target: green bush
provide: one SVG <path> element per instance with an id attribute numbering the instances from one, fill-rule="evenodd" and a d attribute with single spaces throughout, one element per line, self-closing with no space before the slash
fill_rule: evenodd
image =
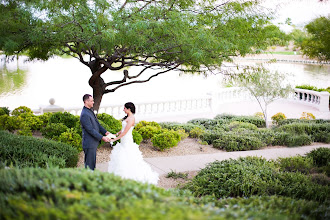
<path id="1" fill-rule="evenodd" d="M 4 118 L 4 130 L 12 131 L 20 129 L 22 126 L 22 124 L 24 120 L 21 116 L 9 116 Z M 8 115 L 3 115 L 6 116 Z M 1 117 L 3 117 L 2 115 Z"/>
<path id="2" fill-rule="evenodd" d="M 139 145 L 143 140 L 142 136 L 136 131 L 134 129 L 132 132 L 133 137 L 133 141 L 137 144 Z"/>
<path id="3" fill-rule="evenodd" d="M 255 125 L 259 128 L 261 128 L 265 127 L 265 123 L 264 119 L 261 118 L 256 116 L 241 116 L 225 115 L 226 116 L 221 115 L 217 115 L 215 118 L 215 120 L 223 119 L 228 120 L 231 122 L 233 121 L 237 121 L 241 122 L 250 123 Z"/>
<path id="4" fill-rule="evenodd" d="M 20 167 L 32 166 L 41 167 L 47 167 L 47 165 L 52 165 L 62 167 L 76 167 L 78 160 L 78 152 L 76 149 L 69 145 L 62 143 L 45 139 L 15 135 L 10 133 L 6 131 L 0 131 L 0 161 L 4 161 L 8 167 L 11 163 L 12 165 Z"/>
<path id="5" fill-rule="evenodd" d="M 272 120 L 276 122 L 274 123 L 277 124 L 279 123 L 279 121 L 287 119 L 286 118 L 286 117 L 284 113 L 279 112 L 279 113 L 276 114 L 271 117 Z"/>
<path id="6" fill-rule="evenodd" d="M 255 131 L 259 128 L 255 125 L 250 123 L 235 121 L 232 121 L 229 125 L 229 130 L 232 131 L 236 130 L 237 129 L 243 128 L 249 130 L 253 130 Z"/>
<path id="7" fill-rule="evenodd" d="M 122 126 L 121 121 L 116 119 L 112 116 L 105 113 L 101 113 L 103 114 L 98 114 L 97 117 L 98 119 L 103 121 L 107 126 L 107 131 L 114 134 L 118 132 L 122 129 Z"/>
<path id="8" fill-rule="evenodd" d="M 151 138 L 151 142 L 152 142 L 154 147 L 155 147 L 161 151 L 163 151 L 166 149 L 172 148 L 173 147 L 177 145 L 181 139 L 180 134 L 175 131 L 171 130 L 162 129 L 161 132 L 155 135 Z"/>
<path id="9" fill-rule="evenodd" d="M 201 119 L 194 119 L 187 122 L 188 123 L 201 126 L 207 129 L 213 128 L 214 127 L 218 125 L 218 124 L 217 120 L 209 119 L 199 118 Z"/>
<path id="10" fill-rule="evenodd" d="M 142 136 L 143 140 L 147 140 L 155 136 L 155 135 L 160 133 L 161 132 L 161 128 L 157 126 L 145 125 L 147 126 L 144 126 L 138 129 L 137 132 Z"/>
<path id="11" fill-rule="evenodd" d="M 21 129 L 17 130 L 17 133 L 16 134 L 24 136 L 31 136 L 33 135 L 32 132 L 31 128 L 27 126 L 23 126 Z"/>
<path id="12" fill-rule="evenodd" d="M 66 132 L 69 128 L 65 125 L 62 123 L 50 123 L 45 127 L 41 129 L 41 134 L 42 132 L 43 137 L 45 137 L 49 139 L 54 139 L 56 140 L 62 133 Z"/>
<path id="13" fill-rule="evenodd" d="M 222 137 L 224 133 L 223 131 L 215 130 L 206 130 L 201 136 L 201 140 L 206 142 L 210 145 L 216 140 L 221 138 Z"/>
<path id="14" fill-rule="evenodd" d="M 76 125 L 77 121 L 79 121 L 79 116 L 75 116 L 68 112 L 57 112 L 50 115 L 49 119 L 49 123 L 61 123 L 68 127 L 69 128 L 74 128 Z"/>
<path id="15" fill-rule="evenodd" d="M 24 127 L 28 127 L 32 130 L 34 131 L 39 130 L 43 127 L 44 124 L 40 117 L 34 115 L 30 113 L 23 113 L 19 115 L 21 116 L 23 120 L 22 122 Z"/>
<path id="16" fill-rule="evenodd" d="M 44 114 L 38 116 L 38 117 L 42 122 L 42 127 L 44 127 L 49 123 L 50 119 L 50 118 L 53 113 L 47 112 L 46 113 L 42 113 Z"/>
<path id="17" fill-rule="evenodd" d="M 254 150 L 259 149 L 265 145 L 257 138 L 255 137 L 237 135 L 235 134 L 227 133 L 220 138 L 214 141 L 213 142 L 213 147 L 220 149 L 222 149 L 228 151 L 239 151 Z"/>
<path id="18" fill-rule="evenodd" d="M 298 156 L 283 158 L 278 158 L 276 161 L 281 171 L 292 172 L 299 172 L 303 173 L 308 174 L 313 166 L 313 159 L 311 158 L 306 157 L 298 155 Z"/>
<path id="19" fill-rule="evenodd" d="M 135 125 L 134 128 L 137 132 L 138 131 L 142 128 L 148 125 L 148 126 L 152 126 L 157 128 L 160 129 L 161 129 L 161 126 L 156 122 L 151 121 L 153 122 L 141 121 Z"/>
<path id="20" fill-rule="evenodd" d="M 281 126 L 288 124 L 297 123 L 306 123 L 319 124 L 323 124 L 330 123 L 330 120 L 318 119 L 313 120 L 303 119 L 285 119 L 287 120 L 282 120 L 278 122 L 278 125 Z"/>
<path id="21" fill-rule="evenodd" d="M 0 111 L 1 112 L 0 115 L 0 116 L 4 114 L 8 115 L 9 116 L 10 115 L 10 111 L 8 107 L 0 107 L 1 110 Z"/>
<path id="22" fill-rule="evenodd" d="M 191 131 L 190 129 L 189 136 L 189 137 L 194 138 L 199 138 L 204 134 L 205 130 L 199 127 L 197 127 L 193 128 Z"/>
<path id="23" fill-rule="evenodd" d="M 313 142 L 312 141 L 311 137 L 305 134 L 301 134 L 303 135 L 291 135 L 288 137 L 287 138 L 285 142 L 286 142 L 285 145 L 289 147 L 300 146 L 309 145 Z"/>
<path id="24" fill-rule="evenodd" d="M 330 166 L 330 149 L 328 148 L 323 147 L 315 149 L 310 152 L 306 154 L 308 158 L 309 157 L 312 158 L 312 159 L 314 163 L 317 167 L 328 166 Z"/>
<path id="25" fill-rule="evenodd" d="M 82 137 L 77 133 L 75 129 L 72 128 L 60 134 L 57 140 L 63 143 L 69 144 L 70 145 L 74 147 L 79 151 L 82 151 Z"/>
<path id="26" fill-rule="evenodd" d="M 262 158 L 252 157 L 246 157 L 235 160 L 231 159 L 230 160 L 218 161 L 211 163 L 205 168 L 200 171 L 194 178 L 185 185 L 184 189 L 188 189 L 192 191 L 194 195 L 200 197 L 200 196 L 211 195 L 218 199 L 225 197 L 250 197 L 254 195 L 261 196 L 272 195 L 285 196 L 297 199 L 313 200 L 323 202 L 328 201 L 330 196 L 330 188 L 326 186 L 322 186 L 312 182 L 310 177 L 300 173 L 286 172 L 279 171 L 275 163 Z"/>
<path id="27" fill-rule="evenodd" d="M 7 130 L 6 125 L 7 121 L 10 116 L 9 116 L 5 114 L 4 115 L 0 115 L 0 130 Z"/>
<path id="28" fill-rule="evenodd" d="M 16 116 L 18 116 L 23 113 L 29 113 L 33 114 L 33 111 L 29 108 L 25 106 L 21 106 L 19 107 L 14 109 L 11 113 L 11 115 Z"/>
<path id="29" fill-rule="evenodd" d="M 203 126 L 196 125 L 191 123 L 184 123 L 186 124 L 171 122 L 163 122 L 158 124 L 162 127 L 160 128 L 171 130 L 178 130 L 183 129 L 186 131 L 184 132 L 190 133 L 192 129 L 198 128 L 203 129 Z"/>

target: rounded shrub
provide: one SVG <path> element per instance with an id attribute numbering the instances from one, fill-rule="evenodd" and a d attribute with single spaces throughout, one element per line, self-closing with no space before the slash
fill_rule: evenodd
<path id="1" fill-rule="evenodd" d="M 158 123 L 153 121 L 149 122 L 145 121 L 141 121 L 137 123 L 134 127 L 135 130 L 137 131 L 142 128 L 146 126 L 151 126 L 155 127 L 159 129 L 161 129 L 161 127 Z"/>
<path id="2" fill-rule="evenodd" d="M 41 134 L 42 132 L 43 137 L 45 137 L 49 139 L 57 139 L 62 133 L 66 132 L 69 128 L 65 125 L 62 123 L 52 123 L 50 124 L 49 124 L 45 127 L 41 129 Z"/>
<path id="3" fill-rule="evenodd" d="M 28 126 L 23 126 L 21 129 L 17 130 L 17 134 L 19 135 L 26 136 L 32 136 L 32 131 L 30 127 Z"/>
<path id="4" fill-rule="evenodd" d="M 193 128 L 191 131 L 190 129 L 189 136 L 189 137 L 194 138 L 200 138 L 203 134 L 205 131 L 205 130 L 199 127 L 197 127 Z"/>
<path id="5" fill-rule="evenodd" d="M 271 117 L 271 118 L 275 123 L 276 124 L 278 125 L 279 121 L 285 120 L 287 118 L 284 113 L 279 112 L 279 113 L 276 114 Z"/>
<path id="6" fill-rule="evenodd" d="M 50 118 L 53 113 L 47 112 L 45 113 L 44 113 L 41 115 L 37 116 L 42 122 L 42 126 L 45 127 L 49 122 Z"/>
<path id="7" fill-rule="evenodd" d="M 8 107 L 0 107 L 1 110 L 0 111 L 1 112 L 0 115 L 0 116 L 5 114 L 9 116 L 10 115 L 10 111 Z"/>
<path id="8" fill-rule="evenodd" d="M 228 197 L 244 197 L 273 195 L 291 197 L 290 198 L 311 200 L 323 202 L 329 199 L 330 188 L 328 187 L 313 183 L 310 177 L 301 173 L 287 172 L 278 171 L 277 165 L 273 162 L 262 158 L 254 157 L 245 157 L 235 160 L 231 159 L 229 160 L 217 161 L 209 164 L 203 169 L 190 181 L 185 185 L 184 189 L 190 190 L 194 195 L 199 197 L 208 195 L 213 196 L 218 199 Z"/>
<path id="9" fill-rule="evenodd" d="M 249 130 L 256 130 L 259 128 L 255 125 L 250 123 L 235 121 L 232 121 L 229 125 L 229 130 L 234 131 L 232 130 L 243 128 Z"/>
<path id="10" fill-rule="evenodd" d="M 330 166 L 330 149 L 328 148 L 322 147 L 313 150 L 306 154 L 306 156 L 311 158 L 313 159 L 313 163 L 318 167 L 326 166 Z"/>
<path id="11" fill-rule="evenodd" d="M 222 149 L 228 151 L 239 151 L 254 150 L 259 149 L 265 145 L 259 140 L 259 139 L 255 137 L 238 135 L 230 133 L 224 135 L 219 139 L 213 141 L 213 147 L 220 149 Z"/>
<path id="12" fill-rule="evenodd" d="M 160 126 L 155 126 L 147 125 L 145 126 L 144 126 L 138 129 L 137 132 L 142 136 L 143 140 L 147 140 L 153 137 L 154 137 L 154 135 L 158 134 L 162 131 L 161 130 Z"/>
<path id="13" fill-rule="evenodd" d="M 288 136 L 286 140 L 285 141 L 285 145 L 289 147 L 300 146 L 309 145 L 313 142 L 312 141 L 311 137 L 305 134 L 301 134 L 303 135 L 292 135 Z"/>
<path id="14" fill-rule="evenodd" d="M 23 121 L 22 123 L 25 124 L 22 126 L 28 127 L 32 130 L 34 131 L 39 130 L 43 127 L 44 123 L 43 122 L 40 118 L 40 117 L 34 115 L 30 113 L 23 113 L 19 116 L 22 117 Z"/>
<path id="15" fill-rule="evenodd" d="M 29 108 L 25 106 L 21 106 L 19 107 L 14 109 L 11 113 L 13 116 L 18 116 L 23 113 L 29 113 L 33 114 L 33 111 Z"/>
<path id="16" fill-rule="evenodd" d="M 307 174 L 309 173 L 313 166 L 313 159 L 308 157 L 303 157 L 305 156 L 298 155 L 298 156 L 283 158 L 278 158 L 276 161 L 281 171 L 292 172 L 299 172 Z"/>
<path id="17" fill-rule="evenodd" d="M 68 112 L 56 112 L 51 115 L 49 119 L 49 123 L 61 123 L 65 125 L 69 128 L 74 128 L 75 126 L 77 121 L 79 121 L 79 117 L 77 117 Z"/>
<path id="18" fill-rule="evenodd" d="M 142 136 L 136 131 L 134 129 L 132 132 L 133 137 L 133 141 L 137 144 L 139 145 L 143 140 Z"/>
<path id="19" fill-rule="evenodd" d="M 315 116 L 311 113 L 303 112 L 301 117 L 300 118 L 300 119 L 304 119 L 311 120 L 315 119 Z"/>
<path id="20" fill-rule="evenodd" d="M 72 129 L 67 129 L 65 132 L 61 133 L 57 139 L 59 141 L 70 145 L 74 147 L 79 151 L 82 151 L 82 137 L 77 133 L 75 129 L 71 128 Z"/>
<path id="21" fill-rule="evenodd" d="M 112 116 L 108 114 L 104 113 L 100 113 L 102 114 L 98 114 L 97 117 L 98 119 L 103 121 L 107 126 L 109 132 L 114 134 L 115 133 L 119 132 L 122 128 L 122 126 L 121 121 L 116 119 Z"/>
<path id="22" fill-rule="evenodd" d="M 155 136 L 151 138 L 151 142 L 152 142 L 154 147 L 155 147 L 161 151 L 163 151 L 166 149 L 172 148 L 173 147 L 177 145 L 181 139 L 180 135 L 175 131 L 171 130 L 167 130 L 163 129 L 159 134 L 153 135 Z"/>
<path id="23" fill-rule="evenodd" d="M 12 131 L 17 130 L 21 128 L 24 120 L 21 116 L 11 116 L 4 118 L 5 120 L 4 126 L 4 130 Z"/>

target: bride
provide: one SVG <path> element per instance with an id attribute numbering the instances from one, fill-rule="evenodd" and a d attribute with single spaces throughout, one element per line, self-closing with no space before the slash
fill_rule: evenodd
<path id="1" fill-rule="evenodd" d="M 116 134 L 117 137 L 110 140 L 114 142 L 121 139 L 121 143 L 117 143 L 114 147 L 110 155 L 110 160 L 108 166 L 108 172 L 112 173 L 126 179 L 131 179 L 145 183 L 157 184 L 159 177 L 158 173 L 153 171 L 149 165 L 143 160 L 143 157 L 138 145 L 133 142 L 133 138 L 132 133 L 134 127 L 135 121 L 134 112 L 135 114 L 135 104 L 129 102 L 124 105 L 124 111 L 126 114 L 122 121 L 122 130 Z"/>

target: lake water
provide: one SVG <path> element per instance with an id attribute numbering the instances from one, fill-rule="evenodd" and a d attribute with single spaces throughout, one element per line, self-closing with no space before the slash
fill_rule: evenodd
<path id="1" fill-rule="evenodd" d="M 72 107 L 82 107 L 82 95 L 86 93 L 92 94 L 92 89 L 88 84 L 88 80 L 91 74 L 89 69 L 77 60 L 72 58 L 53 58 L 45 62 L 38 61 L 30 62 L 24 62 L 24 58 L 5 64 L 1 56 L 0 79 L 0 106 L 8 107 L 12 110 L 17 107 L 24 105 L 36 110 L 41 105 L 49 105 L 49 98 L 55 98 L 56 104 L 65 108 Z M 202 75 L 193 75 L 181 74 L 178 72 L 170 72 L 156 77 L 145 83 L 128 85 L 120 88 L 113 93 L 108 93 L 103 96 L 102 105 L 117 104 L 123 104 L 128 101 L 137 102 L 145 102 L 201 96 L 209 92 L 216 91 L 223 87 L 223 75 L 213 75 L 206 77 Z M 289 81 L 294 85 L 308 84 L 323 88 L 330 86 L 330 65 L 325 65 L 321 66 L 312 64 L 273 63 L 270 68 L 285 73 L 290 73 Z M 122 71 L 103 74 L 105 81 L 119 80 L 122 79 Z M 137 73 L 136 69 L 131 68 L 129 71 L 135 71 Z"/>

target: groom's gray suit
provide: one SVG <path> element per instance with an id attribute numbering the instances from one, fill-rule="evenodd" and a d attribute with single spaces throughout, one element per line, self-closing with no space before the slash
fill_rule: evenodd
<path id="1" fill-rule="evenodd" d="M 103 136 L 107 132 L 106 129 L 101 126 L 97 118 L 92 110 L 84 106 L 81 113 L 80 120 L 81 125 L 82 129 L 82 144 L 85 155 L 85 168 L 89 167 L 92 171 L 93 170 L 95 169 L 96 161 L 96 152 L 98 145 L 100 142 Z"/>

